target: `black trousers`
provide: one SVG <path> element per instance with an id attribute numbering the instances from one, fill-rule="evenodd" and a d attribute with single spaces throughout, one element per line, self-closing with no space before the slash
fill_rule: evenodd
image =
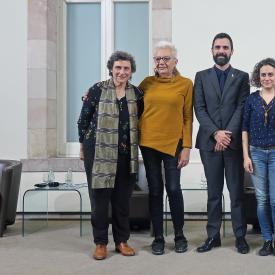
<path id="1" fill-rule="evenodd" d="M 244 175 L 242 151 L 240 150 L 233 150 L 229 149 L 223 152 L 209 152 L 200 150 L 201 159 L 204 166 L 205 173 L 207 180 L 208 191 L 207 210 L 208 215 L 207 230 L 208 237 L 219 237 L 222 220 L 222 195 L 224 184 L 224 176 L 225 176 L 228 189 L 229 190 L 231 206 L 231 215 L 233 231 L 236 237 L 245 236 L 246 232 L 246 224 L 244 215 L 243 200 L 244 198 L 243 193 L 244 189 L 243 185 Z"/>
<path id="2" fill-rule="evenodd" d="M 128 155 L 119 155 L 118 158 L 115 184 L 114 188 L 93 189 L 89 187 L 89 192 L 92 212 L 91 215 L 91 221 L 93 230 L 94 244 L 108 244 L 109 211 L 109 205 L 111 204 L 112 215 L 111 213 L 113 239 L 115 243 L 118 244 L 122 242 L 127 242 L 130 236 L 129 213 L 129 202 L 133 188 L 133 181 L 131 178 L 129 168 L 129 163 L 130 159 Z"/>
<path id="3" fill-rule="evenodd" d="M 164 185 L 162 175 L 162 163 L 164 164 L 165 178 L 165 185 L 168 197 L 175 234 L 175 236 L 181 237 L 183 233 L 184 217 L 184 206 L 180 183 L 180 176 L 181 170 L 177 169 L 178 159 L 178 155 L 181 148 L 178 149 L 175 157 L 169 155 L 147 147 L 140 147 L 144 162 L 149 190 L 149 209 L 152 221 L 152 224 L 155 237 L 159 237 L 163 236 L 163 197 Z"/>

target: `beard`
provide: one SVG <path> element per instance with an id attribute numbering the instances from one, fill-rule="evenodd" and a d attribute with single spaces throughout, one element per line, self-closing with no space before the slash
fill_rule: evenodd
<path id="1" fill-rule="evenodd" d="M 214 56 L 213 54 L 213 57 L 214 61 L 217 65 L 222 66 L 223 66 L 229 63 L 230 59 L 231 56 L 223 55 L 225 54 L 218 54 Z"/>

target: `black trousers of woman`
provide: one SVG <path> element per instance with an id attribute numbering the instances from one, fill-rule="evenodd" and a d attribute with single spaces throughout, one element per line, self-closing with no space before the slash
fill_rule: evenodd
<path id="1" fill-rule="evenodd" d="M 169 201 L 170 209 L 176 238 L 183 236 L 184 214 L 184 206 L 180 183 L 180 176 L 181 170 L 177 169 L 178 157 L 181 147 L 178 146 L 177 152 L 175 157 L 169 155 L 147 147 L 140 147 L 144 162 L 146 172 L 146 176 L 149 188 L 149 207 L 152 223 L 155 238 L 163 237 L 163 198 L 164 184 L 162 176 L 162 162 L 164 166 L 165 178 L 165 186 Z"/>
<path id="2" fill-rule="evenodd" d="M 91 206 L 91 221 L 93 230 L 94 244 L 108 244 L 109 211 L 109 204 L 111 204 L 112 216 L 111 215 L 112 223 L 112 230 L 114 241 L 117 245 L 122 242 L 127 242 L 130 236 L 129 213 L 129 202 L 133 188 L 133 184 L 130 176 L 129 165 L 129 155 L 120 155 L 119 153 L 118 157 L 116 177 L 114 188 L 110 188 L 92 189 L 89 183 L 89 191 Z"/>

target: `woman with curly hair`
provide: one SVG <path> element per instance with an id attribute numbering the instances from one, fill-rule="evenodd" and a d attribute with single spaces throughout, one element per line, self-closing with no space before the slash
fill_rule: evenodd
<path id="1" fill-rule="evenodd" d="M 108 60 L 107 66 L 110 77 L 109 79 L 95 84 L 89 90 L 83 105 L 78 123 L 80 150 L 80 159 L 84 160 L 84 164 L 87 177 L 92 214 L 91 219 L 93 230 L 93 235 L 96 248 L 93 257 L 97 260 L 101 260 L 107 258 L 108 230 L 109 222 L 108 215 L 109 203 L 111 204 L 112 212 L 112 229 L 116 250 L 125 256 L 132 256 L 136 253 L 127 243 L 130 236 L 129 217 L 129 202 L 138 169 L 138 119 L 143 109 L 143 95 L 141 91 L 129 82 L 136 69 L 135 59 L 127 52 L 115 51 Z"/>
<path id="2" fill-rule="evenodd" d="M 251 177 L 255 190 L 257 202 L 257 213 L 262 235 L 264 242 L 263 246 L 259 251 L 259 256 L 266 256 L 271 254 L 275 255 L 275 249 L 272 243 L 275 230 L 275 97 L 275 60 L 271 58 L 266 58 L 255 65 L 251 78 L 251 85 L 259 88 L 256 92 L 252 93 L 247 99 L 245 103 L 242 131 L 243 152 L 244 162 L 244 167 L 247 172 L 251 174 Z"/>

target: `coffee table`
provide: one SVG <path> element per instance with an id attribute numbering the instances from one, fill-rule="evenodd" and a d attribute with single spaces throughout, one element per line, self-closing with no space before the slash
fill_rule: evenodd
<path id="1" fill-rule="evenodd" d="M 87 183 L 79 184 L 69 184 L 65 183 L 67 184 L 60 184 L 59 186 L 55 187 L 50 187 L 48 186 L 44 187 L 40 187 L 28 189 L 24 192 L 22 206 L 22 236 L 26 235 L 25 234 L 25 216 L 29 214 L 30 213 L 25 211 L 25 205 L 31 194 L 38 194 L 38 192 L 43 192 L 43 194 L 46 193 L 46 197 L 41 199 L 38 203 L 38 204 L 43 205 L 41 204 L 45 203 L 45 211 L 41 214 L 46 215 L 46 220 L 48 225 L 49 212 L 48 209 L 48 197 L 51 193 L 58 192 L 73 192 L 77 194 L 79 198 L 79 212 L 75 213 L 79 213 L 80 221 L 80 236 L 82 236 L 82 221 L 83 223 L 82 214 L 82 195 L 80 191 L 84 188 L 86 187 L 87 189 Z"/>

